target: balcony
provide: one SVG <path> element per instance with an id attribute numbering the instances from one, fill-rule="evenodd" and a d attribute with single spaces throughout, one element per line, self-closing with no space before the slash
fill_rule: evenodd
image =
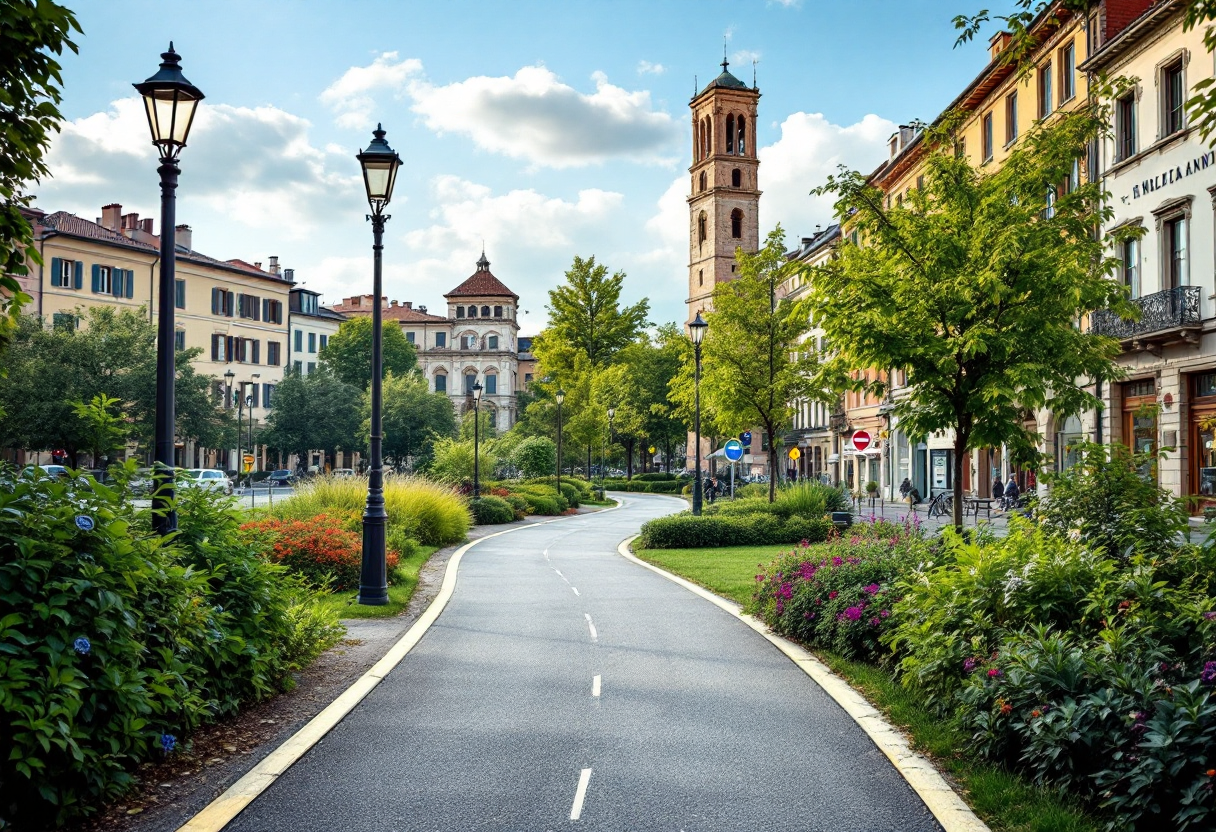
<path id="1" fill-rule="evenodd" d="M 1151 294 L 1132 301 L 1141 311 L 1138 320 L 1124 320 L 1114 313 L 1104 310 L 1091 314 L 1090 332 L 1120 339 L 1125 350 L 1147 350 L 1155 353 L 1164 344 L 1179 342 L 1195 342 L 1202 324 L 1200 286 L 1184 286 Z"/>

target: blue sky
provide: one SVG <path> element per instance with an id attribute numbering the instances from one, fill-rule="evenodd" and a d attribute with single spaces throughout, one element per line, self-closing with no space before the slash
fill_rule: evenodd
<path id="1" fill-rule="evenodd" d="M 122 202 L 125 211 L 158 217 L 156 164 L 131 83 L 152 75 L 170 38 L 182 56 L 184 74 L 208 96 L 183 156 L 178 219 L 194 228 L 194 247 L 213 256 L 263 262 L 273 254 L 328 302 L 370 290 L 370 239 L 355 154 L 380 120 L 403 160 L 386 239 L 386 294 L 441 310 L 443 293 L 472 273 L 483 239 L 494 273 L 520 295 L 526 333 L 543 328 L 547 295 L 577 253 L 626 272 L 627 299 L 649 296 L 655 322 L 682 319 L 686 286 L 688 107 L 696 77 L 702 87 L 720 71 L 724 38 L 734 74 L 750 82 L 753 58 L 761 94 L 759 132 L 762 230 L 781 222 L 790 242 L 830 219 L 830 205 L 806 194 L 840 163 L 868 171 L 879 162 L 894 124 L 935 116 L 986 63 L 984 43 L 954 49 L 953 14 L 976 10 L 966 3 L 926 0 L 622 2 L 319 2 L 111 1 L 78 3 L 80 55 L 65 59 L 65 130 L 51 151 L 52 178 L 32 188 L 44 210 L 69 210 L 93 220 L 107 202 Z"/>

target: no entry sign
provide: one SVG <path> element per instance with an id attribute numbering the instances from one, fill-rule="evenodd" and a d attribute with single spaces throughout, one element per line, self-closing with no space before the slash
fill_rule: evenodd
<path id="1" fill-rule="evenodd" d="M 851 441 L 855 450 L 859 452 L 865 451 L 872 443 L 871 435 L 867 431 L 861 430 L 857 430 L 852 434 Z"/>

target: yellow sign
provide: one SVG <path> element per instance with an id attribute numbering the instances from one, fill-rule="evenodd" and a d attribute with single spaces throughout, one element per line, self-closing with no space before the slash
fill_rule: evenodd
<path id="1" fill-rule="evenodd" d="M 656 447 L 651 445 L 648 449 L 648 450 L 650 454 L 655 454 L 656 452 Z"/>
<path id="2" fill-rule="evenodd" d="M 244 472 L 248 473 L 252 471 L 255 459 L 254 455 L 248 454 L 243 455 Z"/>
<path id="3" fill-rule="evenodd" d="M 792 448 L 789 452 L 788 456 L 792 460 L 798 460 L 801 455 L 799 448 Z"/>

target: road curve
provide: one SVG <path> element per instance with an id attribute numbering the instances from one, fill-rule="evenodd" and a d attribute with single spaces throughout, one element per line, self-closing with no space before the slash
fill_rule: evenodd
<path id="1" fill-rule="evenodd" d="M 678 586 L 617 556 L 615 547 L 648 519 L 680 509 L 673 498 L 630 494 L 621 508 L 524 529 L 479 543 L 464 556 L 455 593 L 436 623 L 409 654 L 341 723 L 227 826 L 234 832 L 421 832 L 457 830 L 705 830 L 813 830 L 853 832 L 941 830 L 924 805 L 857 725 L 798 668 L 739 620 Z"/>

